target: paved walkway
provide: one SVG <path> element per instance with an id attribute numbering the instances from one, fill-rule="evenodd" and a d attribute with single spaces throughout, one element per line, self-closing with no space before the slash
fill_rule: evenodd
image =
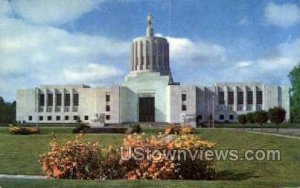
<path id="1" fill-rule="evenodd" d="M 0 174 L 0 179 L 48 179 L 48 178 L 47 176 L 43 176 L 27 175 L 14 175 Z"/>

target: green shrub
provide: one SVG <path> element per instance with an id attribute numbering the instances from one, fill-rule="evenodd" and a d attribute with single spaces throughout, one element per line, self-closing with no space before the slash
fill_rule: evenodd
<path id="1" fill-rule="evenodd" d="M 24 135 L 35 134 L 39 134 L 40 132 L 40 131 L 38 127 L 24 127 L 18 126 L 14 126 L 9 128 L 9 133 L 12 134 L 19 134 Z"/>
<path id="2" fill-rule="evenodd" d="M 255 123 L 254 118 L 254 114 L 255 113 L 251 112 L 247 114 L 246 113 L 247 123 Z"/>
<path id="3" fill-rule="evenodd" d="M 238 122 L 241 124 L 246 124 L 247 122 L 247 116 L 244 114 L 240 114 L 238 117 Z"/>
<path id="4" fill-rule="evenodd" d="M 261 125 L 265 123 L 267 123 L 268 119 L 268 113 L 266 111 L 262 110 L 260 111 L 258 111 L 254 113 L 254 119 L 255 123 L 257 123 Z"/>
<path id="5" fill-rule="evenodd" d="M 139 124 L 135 124 L 131 126 L 130 125 L 131 131 L 129 132 L 134 133 L 141 133 L 142 131 L 142 129 Z"/>
<path id="6" fill-rule="evenodd" d="M 91 127 L 85 124 L 82 124 L 82 123 L 78 125 L 73 129 L 73 131 L 71 132 L 76 133 L 81 133 L 90 128 Z"/>
<path id="7" fill-rule="evenodd" d="M 285 120 L 286 111 L 283 108 L 279 107 L 273 107 L 275 108 L 270 108 L 268 111 L 268 117 L 271 122 L 276 124 L 277 125 L 281 123 Z"/>

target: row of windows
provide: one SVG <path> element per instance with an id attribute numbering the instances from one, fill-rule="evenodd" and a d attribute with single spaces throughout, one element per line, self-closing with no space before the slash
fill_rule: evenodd
<path id="1" fill-rule="evenodd" d="M 47 121 L 52 121 L 52 119 L 53 121 L 52 116 L 46 116 L 45 119 L 47 119 Z M 73 116 L 73 120 L 75 121 L 79 120 L 80 117 L 78 116 Z M 69 119 L 70 121 L 70 116 L 66 115 L 65 117 L 64 115 L 64 120 L 68 121 Z M 62 120 L 61 119 L 61 116 L 55 116 L 55 120 L 58 121 Z M 44 116 L 39 116 L 39 121 L 43 121 L 44 119 Z M 110 120 L 110 115 L 106 115 L 105 118 L 106 120 Z M 87 116 L 84 116 L 84 120 L 89 120 L 89 116 L 85 115 Z M 31 121 L 32 121 L 32 116 L 28 116 L 28 120 Z"/>
<path id="2" fill-rule="evenodd" d="M 256 103 L 258 104 L 262 104 L 263 102 L 263 92 L 261 91 L 256 91 Z M 240 91 L 238 92 L 237 93 L 237 104 L 244 104 L 244 92 Z M 223 91 L 220 91 L 218 94 L 218 100 L 219 104 L 225 104 L 225 95 Z M 228 94 L 228 103 L 229 105 L 233 105 L 234 103 L 234 93 L 233 91 L 229 91 Z M 251 91 L 249 91 L 246 93 L 247 97 L 247 104 L 253 104 L 253 92 Z"/>
<path id="3" fill-rule="evenodd" d="M 62 104 L 62 94 L 58 93 L 56 93 L 55 96 L 55 102 L 57 106 L 61 106 Z M 47 105 L 49 106 L 53 106 L 53 94 L 49 93 L 48 95 L 47 93 Z M 70 106 L 70 94 L 66 93 L 65 95 L 64 93 L 64 105 L 66 106 Z M 80 94 L 77 93 L 73 94 L 73 102 L 74 106 L 78 106 L 79 104 L 79 95 Z M 44 106 L 45 104 L 45 94 L 40 94 L 39 97 L 39 106 Z"/>
<path id="4" fill-rule="evenodd" d="M 221 114 L 219 116 L 219 120 L 224 120 L 225 119 L 225 115 Z M 232 114 L 230 114 L 228 118 L 230 119 L 228 120 L 234 120 L 234 115 Z"/>

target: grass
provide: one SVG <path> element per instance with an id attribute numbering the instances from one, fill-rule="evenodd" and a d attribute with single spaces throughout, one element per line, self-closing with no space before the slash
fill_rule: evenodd
<path id="1" fill-rule="evenodd" d="M 206 139 L 217 143 L 216 149 L 235 149 L 239 151 L 241 156 L 245 150 L 250 149 L 254 150 L 261 149 L 279 149 L 281 152 L 281 161 L 243 161 L 245 160 L 231 161 L 227 160 L 223 161 L 217 161 L 216 168 L 219 173 L 218 180 L 214 181 L 154 181 L 147 181 L 143 180 L 139 181 L 114 180 L 100 181 L 56 180 L 22 180 L 0 179 L 0 187 L 27 187 L 87 187 L 117 187 L 121 186 L 132 187 L 139 187 L 143 186 L 154 187 L 196 187 L 200 186 L 207 187 L 263 187 L 300 186 L 300 140 L 287 138 L 243 132 L 232 130 L 212 129 L 199 130 L 200 136 Z M 0 131 L 0 174 L 17 174 L 40 175 L 42 174 L 41 168 L 37 161 L 39 154 L 46 152 L 48 148 L 48 144 L 52 137 L 51 132 L 55 132 L 58 138 L 63 141 L 75 138 L 75 134 L 71 134 L 72 129 L 68 128 L 42 128 L 42 134 L 26 136 L 20 135 L 9 135 L 3 127 Z M 98 141 L 103 145 L 113 144 L 118 146 L 122 141 L 123 135 L 88 134 L 85 138 L 91 141 Z M 144 132 L 151 134 L 162 130 L 148 129 Z"/>

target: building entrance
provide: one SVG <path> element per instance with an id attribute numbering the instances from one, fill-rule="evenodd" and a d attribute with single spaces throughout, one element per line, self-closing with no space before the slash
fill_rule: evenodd
<path id="1" fill-rule="evenodd" d="M 139 100 L 139 122 L 154 122 L 155 120 L 155 98 L 153 97 L 140 97 Z"/>

